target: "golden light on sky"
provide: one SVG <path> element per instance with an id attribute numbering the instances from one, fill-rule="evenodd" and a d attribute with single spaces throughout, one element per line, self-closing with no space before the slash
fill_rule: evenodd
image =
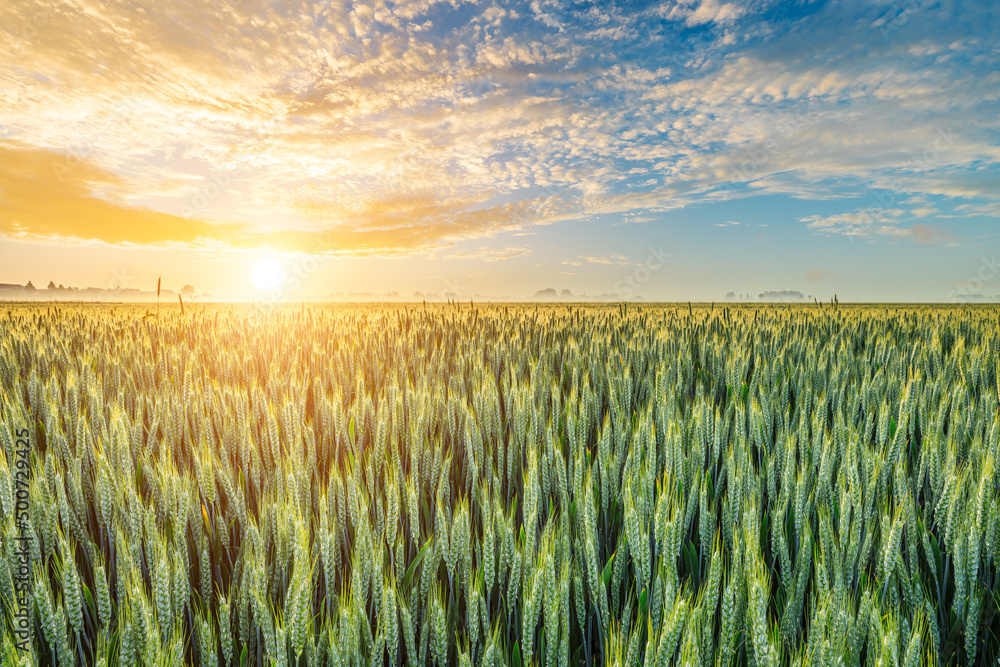
<path id="1" fill-rule="evenodd" d="M 181 0 L 143 4 L 118 0 L 4 0 L 0 13 L 0 281 L 146 287 L 162 273 L 167 285 L 249 297 L 246 272 L 261 252 L 281 253 L 304 293 L 424 294 L 525 298 L 549 286 L 591 298 L 716 299 L 727 293 L 789 288 L 883 298 L 942 298 L 956 285 L 966 285 L 997 236 L 999 148 L 995 139 L 1000 95 L 996 10 L 990 3 L 970 2 L 960 11 L 944 4 L 868 2 L 787 3 L 710 0 L 664 0 L 617 5 L 543 1 L 501 2 L 419 0 L 317 3 L 294 0 Z M 640 284 L 633 279 L 662 247 L 674 257 Z M 291 270 L 311 260 L 314 270 Z"/>
<path id="2" fill-rule="evenodd" d="M 258 289 L 266 291 L 277 289 L 282 283 L 284 279 L 284 270 L 282 266 L 276 259 L 270 258 L 264 258 L 255 263 L 252 270 L 252 282 Z"/>

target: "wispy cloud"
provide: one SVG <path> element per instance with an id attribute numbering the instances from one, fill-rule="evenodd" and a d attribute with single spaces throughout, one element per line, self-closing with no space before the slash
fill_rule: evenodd
<path id="1" fill-rule="evenodd" d="M 851 237 L 872 238 L 885 237 L 891 239 L 908 239 L 921 244 L 935 244 L 953 241 L 956 237 L 951 233 L 934 225 L 921 223 L 907 224 L 902 221 L 922 217 L 920 213 L 921 209 L 909 210 L 897 208 L 878 208 L 874 207 L 830 216 L 810 216 L 800 219 L 810 228 L 825 234 L 840 234 Z"/>
<path id="2" fill-rule="evenodd" d="M 731 22 L 745 14 L 745 8 L 735 2 L 720 2 L 716 0 L 679 0 L 665 2 L 657 10 L 665 19 L 682 19 L 687 26 L 697 26 L 709 23 L 726 23 Z"/>
<path id="3" fill-rule="evenodd" d="M 503 261 L 526 255 L 531 253 L 531 249 L 524 247 L 506 247 L 502 248 L 482 247 L 474 251 L 454 253 L 443 256 L 448 259 L 470 259 L 489 262 Z"/>
<path id="4" fill-rule="evenodd" d="M 836 274 L 831 271 L 820 269 L 812 270 L 807 273 L 807 280 L 811 282 L 822 282 L 834 277 Z"/>

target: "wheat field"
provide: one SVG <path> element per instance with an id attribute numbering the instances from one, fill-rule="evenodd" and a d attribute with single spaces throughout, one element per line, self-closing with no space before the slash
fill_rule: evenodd
<path id="1" fill-rule="evenodd" d="M 2 665 L 408 665 L 693 665 L 992 665 L 1000 656 L 997 573 L 1000 556 L 1000 310 L 995 307 L 436 305 L 258 307 L 225 305 L 164 309 L 154 317 L 138 306 L 6 306 L 0 310 L 0 519 L 3 533 L 0 585 L 4 614 Z"/>

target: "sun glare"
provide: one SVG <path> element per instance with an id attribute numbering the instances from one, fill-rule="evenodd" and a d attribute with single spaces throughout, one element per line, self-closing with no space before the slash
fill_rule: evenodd
<path id="1" fill-rule="evenodd" d="M 252 272 L 252 280 L 255 286 L 262 290 L 272 290 L 281 285 L 284 277 L 284 271 L 282 265 L 276 260 L 272 258 L 266 258 L 258 261 L 254 266 Z"/>

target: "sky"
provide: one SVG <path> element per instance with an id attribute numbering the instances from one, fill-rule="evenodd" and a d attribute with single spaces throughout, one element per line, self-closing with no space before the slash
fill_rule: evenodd
<path id="1" fill-rule="evenodd" d="M 546 287 L 576 298 L 660 301 L 750 299 L 785 290 L 840 301 L 973 301 L 1000 298 L 1000 50 L 1000 10 L 994 2 L 666 0 L 657 2 L 461 1 L 370 2 L 5 0 L 0 5 L 0 282 L 148 289 L 193 285 L 202 299 L 408 298 L 529 299 Z M 262 260 L 278 262 L 283 280 L 262 285 L 252 277 Z"/>

